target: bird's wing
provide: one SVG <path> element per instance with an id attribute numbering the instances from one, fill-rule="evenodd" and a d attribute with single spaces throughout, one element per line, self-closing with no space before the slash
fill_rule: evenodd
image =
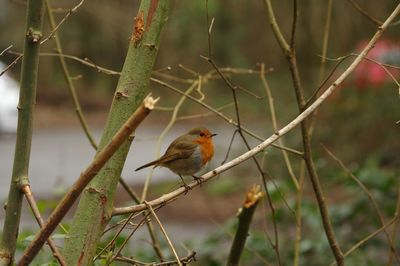
<path id="1" fill-rule="evenodd" d="M 192 141 L 178 138 L 173 142 L 170 145 L 165 153 L 160 159 L 159 163 L 165 163 L 173 161 L 179 159 L 184 159 L 190 157 L 196 149 L 198 144 Z"/>

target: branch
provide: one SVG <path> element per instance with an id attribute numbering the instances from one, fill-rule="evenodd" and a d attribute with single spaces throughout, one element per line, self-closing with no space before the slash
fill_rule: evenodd
<path id="1" fill-rule="evenodd" d="M 260 186 L 255 185 L 246 193 L 246 197 L 245 201 L 242 206 L 239 210 L 238 218 L 239 222 L 232 245 L 230 251 L 227 263 L 227 266 L 235 266 L 239 265 L 240 258 L 247 238 L 249 229 L 252 219 L 254 213 L 259 201 L 263 196 Z"/>
<path id="2" fill-rule="evenodd" d="M 0 52 L 0 56 L 4 56 L 2 55 L 9 50 L 14 46 L 12 45 L 10 45 L 4 49 Z"/>
<path id="3" fill-rule="evenodd" d="M 97 149 L 97 145 L 90 131 L 85 118 L 82 111 L 76 91 L 74 83 L 72 81 L 70 73 L 64 57 L 58 56 L 62 68 L 65 80 L 68 86 L 68 90 L 73 101 L 74 107 L 80 123 L 84 131 L 84 132 L 90 143 L 95 150 Z M 60 40 L 56 31 L 57 29 L 52 10 L 50 1 L 46 0 L 45 3 L 46 7 L 47 15 L 49 19 L 55 41 L 57 54 L 59 55 L 63 54 L 62 48 Z M 78 4 L 80 5 L 71 10 L 76 10 L 79 6 L 83 4 L 83 0 Z"/>
<path id="4" fill-rule="evenodd" d="M 399 216 L 397 215 L 394 217 L 385 224 L 375 231 L 359 241 L 343 254 L 344 257 L 346 257 L 356 250 L 358 248 L 364 244 L 372 238 L 387 228 L 394 223 L 398 221 L 399 221 Z M 334 264 L 335 263 L 331 263 L 330 266 L 333 266 Z"/>
<path id="5" fill-rule="evenodd" d="M 36 99 L 36 93 L 39 58 L 40 40 L 42 36 L 43 12 L 43 0 L 34 1 L 28 0 L 26 23 L 24 46 L 24 58 L 21 69 L 20 88 L 20 95 L 18 105 L 18 120 L 14 159 L 11 179 L 10 184 L 3 229 L 0 244 L 0 265 L 11 265 L 14 257 L 19 228 L 23 196 L 20 185 L 22 180 L 28 180 L 33 124 L 33 116 Z M 16 60 L 11 64 L 16 64 Z M 22 56 L 17 57 L 22 59 Z"/>
<path id="6" fill-rule="evenodd" d="M 375 18 L 368 14 L 368 12 L 363 9 L 360 5 L 353 0 L 348 0 L 354 8 L 376 26 L 380 26 L 382 23 L 381 21 Z"/>
<path id="7" fill-rule="evenodd" d="M 83 4 L 84 0 L 81 0 L 76 6 L 69 10 L 62 20 L 54 27 L 51 28 L 53 28 L 49 35 L 40 42 L 40 45 L 44 44 L 46 42 L 52 38 L 58 29 L 67 19 L 72 13 L 76 12 L 79 7 Z M 3 70 L 0 74 L 0 76 L 2 75 L 18 62 L 23 56 L 24 55 L 19 55 L 16 59 Z"/>
<path id="8" fill-rule="evenodd" d="M 155 262 L 149 263 L 138 261 L 131 258 L 124 257 L 120 256 L 115 258 L 115 261 L 125 262 L 136 266 L 150 266 L 148 265 L 155 266 L 171 266 L 178 265 L 178 261 L 175 260 L 156 263 Z M 195 254 L 196 256 L 196 252 L 193 251 L 188 255 L 179 259 L 180 263 L 183 265 L 189 265 L 190 262 L 196 261 Z"/>
<path id="9" fill-rule="evenodd" d="M 319 98 L 318 98 L 307 108 L 288 124 L 275 133 L 251 150 L 203 175 L 204 181 L 207 181 L 217 175 L 239 164 L 265 149 L 278 139 L 290 131 L 297 126 L 320 106 L 353 71 L 372 48 L 389 24 L 400 12 L 400 4 L 399 4 L 381 27 L 377 31 L 363 50 L 343 73 L 323 92 Z M 186 189 L 182 187 L 147 203 L 153 207 L 168 203 L 183 194 L 187 193 Z M 147 209 L 146 204 L 140 204 L 132 206 L 118 208 L 114 208 L 113 215 L 119 215 L 141 211 Z M 191 188 L 198 186 L 198 182 L 195 181 L 188 184 Z"/>
<path id="10" fill-rule="evenodd" d="M 58 24 L 54 26 L 52 24 L 52 29 L 50 33 L 47 37 L 42 40 L 40 44 L 42 44 L 46 42 L 53 37 L 62 24 L 65 22 L 72 13 L 76 12 L 79 7 L 83 4 L 84 0 L 80 0 L 80 2 L 72 8 L 73 9 L 68 10 L 67 14 L 64 16 Z"/>
<path id="11" fill-rule="evenodd" d="M 20 187 L 23 192 L 35 218 L 41 229 L 43 226 L 44 222 L 42 218 L 35 200 L 29 184 L 24 184 Z M 50 237 L 46 240 L 50 248 L 53 253 L 53 255 L 56 259 L 60 265 L 64 266 L 66 265 L 65 260 L 62 256 L 60 252 Z"/>
<path id="12" fill-rule="evenodd" d="M 181 262 L 175 248 L 174 247 L 162 224 L 152 207 L 145 201 L 144 202 L 144 203 L 148 208 L 150 212 L 157 222 L 167 242 L 171 249 L 173 254 L 176 259 L 177 264 L 180 266 L 182 266 Z"/>
<path id="13" fill-rule="evenodd" d="M 265 88 L 268 100 L 273 130 L 276 131 L 278 130 L 278 125 L 277 121 L 276 116 L 274 101 L 270 87 L 265 76 L 265 65 L 263 62 L 260 67 L 260 78 L 264 87 Z M 297 190 L 301 189 L 300 188 L 297 178 L 294 173 L 293 170 L 290 160 L 289 156 L 285 150 L 282 150 L 282 154 L 287 168 L 290 176 Z M 283 141 L 279 138 L 278 142 L 280 146 L 283 146 Z"/>
<path id="14" fill-rule="evenodd" d="M 377 202 L 375 200 L 371 193 L 365 185 L 353 174 L 337 156 L 325 146 L 326 145 L 321 144 L 323 148 L 332 159 L 346 172 L 346 174 L 350 176 L 364 192 L 366 194 L 370 201 L 376 213 L 381 224 L 381 226 L 384 226 L 385 224 L 384 218 L 382 213 Z M 389 243 L 390 249 L 393 254 L 395 254 L 398 263 L 400 264 L 399 254 L 396 250 L 395 245 L 391 238 L 389 234 L 385 229 L 384 232 Z"/>
<path id="15" fill-rule="evenodd" d="M 79 178 L 69 190 L 60 202 L 59 204 L 50 216 L 43 227 L 32 242 L 24 252 L 18 264 L 20 266 L 29 264 L 38 252 L 53 231 L 79 196 L 88 183 L 96 176 L 97 172 L 101 170 L 104 165 L 125 141 L 129 136 L 145 118 L 150 113 L 158 99 L 154 99 L 149 95 L 143 102 L 143 103 L 129 118 L 118 131 L 107 145 L 97 155 L 89 166 L 82 173 Z"/>
<path id="16" fill-rule="evenodd" d="M 224 114 L 203 102 L 188 94 L 186 94 L 180 90 L 173 86 L 167 83 L 162 81 L 155 78 L 151 78 L 151 82 L 152 81 L 173 91 L 179 94 L 185 95 L 188 98 L 200 105 L 209 110 L 227 122 L 237 127 L 238 123 L 232 119 L 224 115 Z M 272 144 L 273 147 L 287 151 L 298 156 L 303 157 L 303 153 L 293 149 L 286 147 L 281 146 L 276 144 Z M 264 139 L 251 131 L 244 127 L 241 127 L 241 130 L 256 139 L 263 141 Z"/>
<path id="17" fill-rule="evenodd" d="M 286 55 L 290 54 L 291 50 L 291 48 L 285 39 L 277 23 L 270 0 L 264 0 L 264 3 L 266 7 L 269 19 L 269 22 L 273 31 L 274 35 L 275 35 L 280 47 L 284 53 Z"/>

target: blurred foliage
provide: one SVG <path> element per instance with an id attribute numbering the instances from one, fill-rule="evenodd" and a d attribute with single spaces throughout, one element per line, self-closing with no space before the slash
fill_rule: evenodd
<path id="1" fill-rule="evenodd" d="M 399 182 L 400 142 L 398 138 L 398 93 L 395 85 L 389 84 L 379 87 L 356 88 L 351 78 L 318 110 L 313 141 L 316 164 L 329 204 L 329 211 L 339 242 L 345 250 L 381 226 L 366 194 L 319 146 L 321 142 L 336 154 L 371 192 L 386 218 L 393 216 Z M 215 17 L 212 38 L 213 54 L 218 65 L 253 69 L 259 61 L 276 70 L 267 75 L 274 96 L 279 125 L 284 125 L 298 113 L 285 59 L 277 45 L 267 22 L 262 1 L 253 1 L 209 0 L 209 17 Z M 65 53 L 90 59 L 100 65 L 117 70 L 121 69 L 138 3 L 124 0 L 112 1 L 98 0 L 93 3 L 88 1 L 59 30 Z M 209 64 L 198 56 L 208 54 L 205 1 L 176 1 L 164 33 L 156 69 L 172 66 L 172 73 L 182 77 L 192 77 L 177 66 L 182 64 L 203 74 L 211 69 Z M 326 0 L 299 1 L 299 21 L 296 45 L 303 82 L 308 97 L 318 86 L 318 73 L 326 8 Z M 290 208 L 295 209 L 295 189 L 283 163 L 281 151 L 271 148 L 266 151 L 264 167 L 275 181 L 276 186 L 268 184 L 272 201 L 275 205 L 280 238 L 281 255 L 286 264 L 294 258 L 294 215 L 283 202 L 283 196 Z M 331 41 L 328 50 L 328 57 L 337 57 L 354 52 L 357 43 L 371 36 L 377 28 L 352 8 L 348 1 L 334 1 Z M 306 177 L 304 200 L 302 204 L 303 234 L 301 245 L 301 265 L 326 265 L 333 261 L 310 185 Z M 198 253 L 197 265 L 222 265 L 226 259 L 237 219 L 231 218 L 211 235 L 185 243 Z M 25 6 L 18 1 L 1 1 L 0 6 L 0 48 L 13 44 L 13 50 L 20 51 L 22 46 Z M 69 101 L 57 58 L 43 57 L 40 65 L 39 98 L 48 104 Z M 103 101 L 110 102 L 109 95 L 114 89 L 117 77 L 100 74 L 75 62 L 68 61 L 73 76 L 82 75 L 78 82 L 81 96 L 86 94 L 89 102 L 100 93 Z M 250 163 L 246 163 L 204 187 L 206 192 L 213 200 L 235 194 L 241 197 L 245 182 L 253 183 L 247 176 L 256 176 Z M 247 243 L 248 248 L 243 255 L 243 265 L 264 265 L 263 259 L 275 264 L 276 258 L 271 245 L 265 237 L 263 221 L 265 213 L 259 212 L 255 219 L 254 226 Z M 239 103 L 246 126 L 253 127 L 265 137 L 273 132 L 266 97 L 260 100 L 239 91 Z M 388 246 L 385 236 L 381 233 L 346 258 L 346 265 L 375 265 L 388 255 Z M 232 102 L 225 84 L 219 80 L 209 82 L 202 90 L 207 95 L 205 101 L 213 106 L 221 106 Z M 279 23 L 287 37 L 290 31 L 292 1 L 273 1 Z M 383 19 L 398 1 L 386 0 L 362 2 L 366 10 Z M 242 85 L 256 94 L 265 96 L 259 77 L 231 75 L 233 83 Z M 151 245 L 128 246 L 125 251 L 140 261 L 156 261 Z M 283 138 L 285 145 L 299 149 L 302 147 L 299 130 L 295 129 Z M 178 96 L 154 85 L 153 91 L 164 96 L 163 105 L 174 105 Z M 18 252 L 24 250 L 33 236 L 32 231 L 21 231 L 18 241 Z M 48 251 L 40 253 L 35 262 L 54 265 Z M 176 181 L 152 188 L 152 193 L 159 194 L 176 185 Z M 182 111 L 186 114 L 205 112 L 199 107 L 189 103 Z M 39 202 L 40 211 L 45 212 L 54 207 L 54 202 L 44 200 Z M 398 38 L 398 27 L 390 27 L 385 36 L 394 39 Z M 53 1 L 53 6 L 68 8 L 72 5 L 70 1 Z M 290 154 L 295 172 L 299 173 L 300 159 Z M 55 45 L 48 41 L 42 51 L 53 51 Z M 119 247 L 126 238 L 125 234 L 117 238 L 115 248 Z M 100 248 L 111 240 L 112 234 L 104 236 Z M 234 107 L 223 111 L 230 117 L 234 117 Z M 10 63 L 14 55 L 5 55 L 2 59 Z M 327 61 L 327 72 L 334 66 L 334 62 Z M 162 249 L 169 254 L 169 248 L 163 240 Z M 267 222 L 271 222 L 271 213 L 267 212 Z M 99 260 L 97 265 L 105 265 L 106 260 Z M 273 240 L 271 225 L 267 231 Z M 17 76 L 19 65 L 12 72 Z M 57 13 L 58 20 L 65 13 Z M 395 245 L 400 249 L 400 239 Z M 261 118 L 266 125 L 259 123 Z"/>
<path id="2" fill-rule="evenodd" d="M 331 179 L 323 185 L 329 203 L 329 212 L 336 233 L 344 251 L 382 226 L 367 196 L 353 180 L 349 177 L 326 155 L 320 160 L 326 160 L 326 165 L 320 173 L 323 179 Z M 302 240 L 300 246 L 300 265 L 326 265 L 334 261 L 328 243 L 323 231 L 319 212 L 314 200 L 313 193 L 306 188 L 305 197 L 301 206 L 302 218 Z M 394 213 L 397 195 L 398 169 L 380 167 L 379 160 L 373 156 L 358 165 L 353 165 L 351 170 L 358 179 L 369 189 L 385 217 L 392 217 Z M 185 241 L 184 246 L 190 250 L 196 251 L 197 261 L 192 265 L 224 265 L 237 223 L 236 218 L 232 218 L 222 224 L 212 234 L 195 239 Z M 283 204 L 281 194 L 284 193 L 291 209 L 295 209 L 294 189 L 290 179 L 277 181 L 279 191 L 271 186 L 270 192 L 276 209 L 276 216 L 278 223 L 280 250 L 283 261 L 287 263 L 293 260 L 294 252 L 294 233 L 295 223 L 293 213 Z M 263 220 L 263 211 L 259 211 L 253 223 L 253 227 L 246 243 L 246 248 L 241 261 L 243 265 L 265 265 L 265 260 L 275 266 L 276 258 L 273 248 L 265 234 L 266 229 Z M 346 265 L 375 265 L 387 256 L 389 250 L 386 237 L 381 232 L 346 258 Z M 133 245 L 128 242 L 122 253 L 139 261 L 158 261 L 149 242 L 145 245 Z M 218 195 L 223 198 L 228 193 L 232 193 L 231 182 L 224 182 L 222 178 L 220 187 L 214 184 L 206 189 L 214 199 Z M 18 252 L 23 251 L 34 236 L 31 231 L 22 231 L 18 240 Z M 34 261 L 43 265 L 55 265 L 49 252 L 43 251 Z M 116 251 L 126 239 L 129 230 L 117 237 L 112 250 Z M 102 239 L 99 250 L 107 244 L 114 237 L 113 233 L 107 233 Z M 271 227 L 266 231 L 273 242 L 272 220 L 271 212 L 267 211 L 267 220 Z M 161 245 L 163 252 L 173 259 L 170 248 L 162 238 Z M 65 235 L 60 231 L 52 237 L 62 240 Z M 107 265 L 107 259 L 99 259 L 95 265 Z M 114 217 L 110 224 L 120 221 L 122 217 Z M 396 246 L 400 248 L 400 239 L 397 239 Z"/>
<path id="3" fill-rule="evenodd" d="M 221 0 L 208 2 L 210 18 L 215 18 L 212 35 L 213 54 L 217 63 L 222 66 L 251 67 L 260 62 L 265 62 L 267 66 L 272 66 L 280 73 L 287 70 L 286 62 L 276 43 L 267 21 L 263 1 L 252 1 L 241 4 L 240 1 Z M 100 65 L 117 70 L 121 69 L 132 28 L 132 24 L 139 2 L 123 0 L 111 1 L 99 0 L 94 3 L 87 2 L 63 24 L 59 32 L 65 53 L 82 58 L 88 58 Z M 172 6 L 172 10 L 160 49 L 156 69 L 171 65 L 180 75 L 185 74 L 177 68 L 177 64 L 183 64 L 201 73 L 210 68 L 207 62 L 199 57 L 208 53 L 205 1 L 184 1 L 174 0 Z M 298 33 L 296 43 L 299 64 L 306 83 L 315 87 L 313 70 L 319 65 L 326 11 L 326 1 L 308 0 L 299 4 Z M 334 3 L 331 39 L 328 56 L 335 57 L 352 52 L 359 41 L 370 37 L 377 28 L 369 22 L 350 5 L 348 1 L 342 0 Z M 0 6 L 0 47 L 7 47 L 12 43 L 14 51 L 21 51 L 23 38 L 25 4 L 21 1 L 1 1 Z M 76 62 L 68 61 L 73 76 L 82 75 L 79 85 L 84 90 L 113 91 L 118 78 L 100 74 Z M 39 83 L 41 87 L 64 91 L 66 96 L 65 85 L 57 58 L 43 57 L 40 69 Z M 290 34 L 292 1 L 273 1 L 278 21 L 286 36 Z M 397 4 L 397 0 L 385 0 L 384 4 L 379 1 L 370 1 L 362 4 L 365 9 L 381 20 Z M 75 3 L 63 0 L 53 2 L 56 17 L 59 21 Z M 54 52 L 54 44 L 51 40 L 45 44 L 41 51 Z M 397 38 L 396 27 L 388 30 L 386 36 Z M 3 60 L 10 62 L 16 56 L 6 55 Z M 45 23 L 46 32 L 49 32 L 49 24 Z M 13 71 L 16 75 L 19 69 L 18 65 Z"/>

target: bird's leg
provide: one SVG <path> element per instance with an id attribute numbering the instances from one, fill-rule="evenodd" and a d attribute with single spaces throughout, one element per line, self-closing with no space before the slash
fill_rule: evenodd
<path id="1" fill-rule="evenodd" d="M 186 194 L 190 189 L 191 191 L 191 187 L 187 185 L 182 176 L 182 175 L 179 174 L 179 178 L 180 177 L 184 187 L 185 187 L 186 191 Z"/>
<path id="2" fill-rule="evenodd" d="M 197 183 L 201 186 L 203 181 L 204 181 L 204 178 L 193 175 L 192 176 Z"/>

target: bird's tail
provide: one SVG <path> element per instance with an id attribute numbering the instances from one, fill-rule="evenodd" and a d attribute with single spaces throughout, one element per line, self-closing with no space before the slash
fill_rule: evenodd
<path id="1" fill-rule="evenodd" d="M 148 167 L 154 165 L 155 168 L 158 164 L 159 162 L 159 160 L 154 160 L 156 161 L 153 161 L 141 166 L 134 171 L 138 171 L 140 170 Z"/>

